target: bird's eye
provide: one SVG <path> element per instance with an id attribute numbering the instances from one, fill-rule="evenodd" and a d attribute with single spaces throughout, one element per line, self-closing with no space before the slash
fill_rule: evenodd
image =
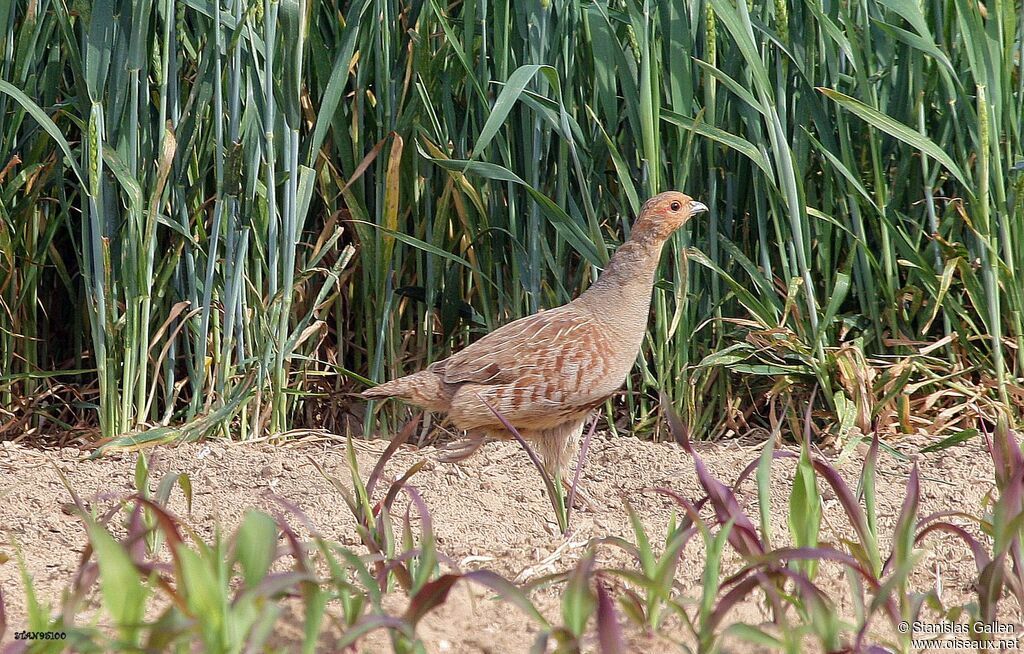
<path id="1" fill-rule="evenodd" d="M 677 201 L 673 201 L 670 206 L 671 211 L 676 212 L 680 210 L 681 206 L 681 204 Z"/>

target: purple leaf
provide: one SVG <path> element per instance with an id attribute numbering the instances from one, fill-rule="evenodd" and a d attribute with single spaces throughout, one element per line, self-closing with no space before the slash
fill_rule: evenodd
<path id="1" fill-rule="evenodd" d="M 979 575 L 991 560 L 985 548 L 972 536 L 963 528 L 954 524 L 946 522 L 934 522 L 917 533 L 914 541 L 916 545 L 923 540 L 928 534 L 934 531 L 944 531 L 952 534 L 958 537 L 966 543 L 973 553 Z"/>
<path id="2" fill-rule="evenodd" d="M 500 596 L 504 600 L 517 606 L 528 616 L 544 629 L 549 628 L 549 623 L 531 602 L 523 591 L 513 584 L 499 575 L 489 570 L 477 570 L 461 575 L 465 579 L 489 588 Z"/>
<path id="3" fill-rule="evenodd" d="M 695 524 L 703 524 L 703 520 L 699 517 L 699 512 L 707 502 L 710 499 L 706 496 L 700 499 L 696 504 L 692 503 L 686 498 L 676 491 L 669 488 L 661 487 L 657 487 L 649 489 L 669 497 L 682 507 L 686 515 L 684 522 L 680 523 L 680 528 L 687 528 Z"/>
<path id="4" fill-rule="evenodd" d="M 770 572 L 786 566 L 789 561 L 796 560 L 807 560 L 828 561 L 842 564 L 858 572 L 873 590 L 877 590 L 880 585 L 879 580 L 858 561 L 850 555 L 830 547 L 820 546 L 814 547 L 782 548 L 774 550 L 756 558 L 729 579 L 723 582 L 723 586 L 733 583 L 757 568 L 766 568 Z"/>
<path id="5" fill-rule="evenodd" d="M 425 584 L 411 599 L 410 603 L 403 618 L 415 628 L 419 621 L 428 613 L 445 602 L 454 583 L 463 577 L 459 574 L 445 574 L 434 580 Z"/>
<path id="6" fill-rule="evenodd" d="M 5 605 L 5 600 L 2 586 L 0 586 L 0 640 L 2 640 L 6 632 L 7 624 Z"/>
<path id="7" fill-rule="evenodd" d="M 715 511 L 718 522 L 723 525 L 732 520 L 734 525 L 728 536 L 729 543 L 742 555 L 749 556 L 764 554 L 764 550 L 752 521 L 742 510 L 737 499 L 730 489 L 712 476 L 707 470 L 702 460 L 695 453 L 691 452 L 699 480 L 707 493 Z"/>
<path id="8" fill-rule="evenodd" d="M 530 446 L 517 429 L 493 406 L 488 401 L 478 394 L 478 397 L 497 418 L 511 435 L 516 439 L 526 452 L 528 456 L 541 475 L 556 515 L 559 513 L 559 508 L 554 483 L 534 449 Z M 565 527 L 567 530 L 568 526 L 566 523 Z"/>
<path id="9" fill-rule="evenodd" d="M 368 496 L 372 496 L 376 484 L 379 478 L 382 473 L 386 463 L 398 449 L 402 445 L 406 443 L 414 432 L 422 419 L 423 414 L 421 413 L 408 422 L 397 436 L 391 440 L 387 447 L 378 460 L 367 481 L 366 490 Z"/>
<path id="10" fill-rule="evenodd" d="M 995 618 L 998 602 L 1002 594 L 1003 585 L 1005 553 L 1001 551 L 980 573 L 977 585 L 979 601 L 980 617 L 983 622 L 990 622 Z"/>
<path id="11" fill-rule="evenodd" d="M 621 626 L 612 601 L 603 581 L 598 580 L 596 584 L 597 588 L 597 615 L 596 619 L 599 643 L 602 654 L 618 654 L 626 651 Z"/>
<path id="12" fill-rule="evenodd" d="M 688 453 L 693 454 L 693 450 L 689 434 L 689 430 L 682 422 L 681 418 L 674 410 L 665 392 L 660 392 L 660 404 L 663 412 L 668 420 L 670 431 L 677 442 Z"/>
<path id="13" fill-rule="evenodd" d="M 378 516 L 382 508 L 390 511 L 394 501 L 401 490 L 406 486 L 409 479 L 427 464 L 427 460 L 424 459 L 414 464 L 398 479 L 391 485 L 384 499 L 372 508 Z"/>
<path id="14" fill-rule="evenodd" d="M 760 457 L 746 466 L 736 479 L 732 487 L 734 491 L 738 489 L 741 484 L 755 471 L 760 463 Z M 795 453 L 787 450 L 776 450 L 772 452 L 772 460 L 789 458 L 790 459 L 796 459 L 800 457 Z"/>
<path id="15" fill-rule="evenodd" d="M 573 506 L 578 484 L 586 461 L 586 457 L 591 439 L 595 431 L 598 420 L 598 414 L 595 413 L 588 431 L 580 447 L 577 463 L 569 493 L 566 508 L 566 525 L 568 526 L 570 516 Z"/>
<path id="16" fill-rule="evenodd" d="M 729 611 L 738 603 L 744 599 L 752 591 L 761 585 L 761 580 L 754 576 L 749 576 L 729 590 L 719 601 L 713 610 L 706 626 L 708 630 L 713 632 L 718 625 Z"/>
<path id="17" fill-rule="evenodd" d="M 815 458 L 812 463 L 817 473 L 829 483 L 847 514 L 864 548 L 873 547 L 874 539 L 861 506 L 848 486 L 836 469 L 824 462 Z"/>
<path id="18" fill-rule="evenodd" d="M 752 521 L 741 509 L 735 496 L 730 489 L 711 475 L 691 444 L 688 433 L 677 413 L 672 408 L 666 396 L 663 392 L 661 398 L 661 406 L 668 419 L 670 428 L 677 440 L 693 458 L 698 478 L 713 506 L 719 524 L 725 524 L 732 520 L 734 525 L 728 536 L 729 543 L 742 555 L 747 556 L 763 554 L 764 550 Z"/>

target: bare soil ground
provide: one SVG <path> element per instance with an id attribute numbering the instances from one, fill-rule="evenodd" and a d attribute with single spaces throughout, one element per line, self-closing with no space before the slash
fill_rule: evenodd
<path id="1" fill-rule="evenodd" d="M 670 499 L 647 489 L 666 486 L 694 501 L 702 496 L 691 458 L 674 444 L 644 442 L 628 437 L 609 439 L 596 436 L 583 479 L 590 494 L 602 504 L 598 511 L 575 512 L 569 537 L 558 534 L 536 470 L 514 442 L 491 443 L 463 464 L 441 463 L 435 449 L 402 449 L 388 464 L 384 477 L 393 479 L 422 458 L 429 462 L 411 481 L 429 507 L 440 551 L 464 570 L 488 568 L 519 583 L 573 567 L 590 539 L 613 535 L 634 541 L 623 502 L 628 500 L 641 516 L 653 543 L 663 542 L 674 505 Z M 217 525 L 230 534 L 247 508 L 279 509 L 274 493 L 299 506 L 323 536 L 361 551 L 353 519 L 337 491 L 314 469 L 307 457 L 311 457 L 340 479 L 349 480 L 342 440 L 325 439 L 281 444 L 209 442 L 153 450 L 150 454 L 154 481 L 169 471 L 189 473 L 196 494 L 190 515 L 180 492 L 173 493 L 169 508 L 209 539 Z M 79 520 L 61 511 L 70 498 L 57 473 L 59 467 L 82 498 L 93 499 L 132 494 L 135 454 L 121 453 L 88 462 L 79 450 L 39 451 L 5 443 L 0 444 L 0 552 L 11 558 L 0 566 L 0 583 L 6 602 L 9 640 L 12 631 L 25 628 L 25 597 L 14 553 L 21 551 L 39 597 L 55 605 L 70 582 L 87 538 Z M 537 627 L 514 607 L 494 601 L 490 592 L 459 584 L 447 603 L 423 620 L 419 629 L 429 652 L 525 652 L 536 641 Z M 922 517 L 934 511 L 954 510 L 982 516 L 986 496 L 995 489 L 991 461 L 979 439 L 936 453 L 917 455 L 927 438 L 908 437 L 890 444 L 920 461 L 922 476 Z M 975 564 L 963 543 L 937 535 L 923 543 L 927 551 L 912 580 L 916 590 L 935 589 L 947 607 L 974 601 Z M 879 480 L 879 529 L 885 535 L 885 551 L 904 496 L 909 464 L 883 452 Z M 729 484 L 760 453 L 760 444 L 743 445 L 735 441 L 696 445 L 713 475 Z M 773 469 L 771 518 L 776 546 L 786 541 L 793 463 L 778 460 Z M 699 598 L 704 550 L 697 539 L 685 551 L 676 577 L 688 597 Z M 847 618 L 853 614 L 843 570 L 824 563 L 818 581 Z M 820 483 L 825 498 L 822 539 L 833 542 L 849 532 L 848 520 L 836 498 Z M 667 651 L 665 637 L 687 640 L 680 625 L 668 624 L 664 633 L 655 637 L 626 629 L 635 651 Z M 535 589 L 531 597 L 548 618 L 558 622 L 560 586 Z M 383 441 L 358 443 L 358 462 L 365 479 L 385 446 Z M 757 624 L 768 618 L 757 600 L 738 606 L 730 619 Z M 597 566 L 636 567 L 619 549 L 600 547 Z M 757 522 L 756 487 L 750 479 L 739 488 L 739 498 L 748 514 Z M 861 452 L 856 452 L 837 467 L 854 489 L 861 466 Z M 277 635 L 282 644 L 301 637 L 301 624 L 282 623 Z M 364 641 L 364 651 L 383 651 L 387 644 L 381 635 Z M 388 605 L 398 612 L 405 608 L 403 596 L 388 597 Z M 1004 600 L 1005 619 L 1017 622 L 1016 607 Z M 726 574 L 738 570 L 738 558 L 728 558 L 722 566 Z M 745 650 L 738 643 L 726 651 Z M 974 524 L 960 523 L 976 534 Z"/>

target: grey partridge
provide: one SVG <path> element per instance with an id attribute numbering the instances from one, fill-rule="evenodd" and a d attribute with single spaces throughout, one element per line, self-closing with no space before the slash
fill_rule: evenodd
<path id="1" fill-rule="evenodd" d="M 596 282 L 587 291 L 569 303 L 506 324 L 448 358 L 432 364 L 424 370 L 380 385 L 362 392 L 364 398 L 397 398 L 434 412 L 445 413 L 457 428 L 465 430 L 477 444 L 486 438 L 509 437 L 504 427 L 488 406 L 493 407 L 536 447 L 549 474 L 559 479 L 577 445 L 587 416 L 622 386 L 637 357 L 648 322 L 653 286 L 662 248 L 668 238 L 694 215 L 708 210 L 706 206 L 679 192 L 670 191 L 654 196 L 645 203 L 628 240 L 619 247 Z"/>

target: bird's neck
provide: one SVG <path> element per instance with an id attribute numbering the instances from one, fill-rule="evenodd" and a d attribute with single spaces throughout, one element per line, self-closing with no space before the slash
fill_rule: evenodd
<path id="1" fill-rule="evenodd" d="M 659 263 L 661 252 L 668 235 L 662 235 L 655 227 L 640 221 L 635 227 L 630 239 L 615 252 L 597 281 L 577 300 L 597 317 L 612 316 L 623 323 L 624 328 L 630 330 L 639 329 L 641 336 L 646 327 L 656 270 Z"/>

